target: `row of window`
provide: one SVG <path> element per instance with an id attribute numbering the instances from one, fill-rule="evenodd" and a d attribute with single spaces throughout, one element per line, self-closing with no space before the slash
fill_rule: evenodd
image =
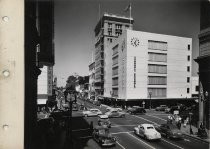
<path id="1" fill-rule="evenodd" d="M 167 84 L 167 80 L 166 77 L 162 76 L 149 76 L 148 79 L 148 85 L 166 85 Z"/>
<path id="2" fill-rule="evenodd" d="M 153 64 L 149 64 L 148 67 L 148 72 L 151 73 L 165 74 L 167 74 L 167 66 L 165 65 L 159 65 Z"/>
<path id="3" fill-rule="evenodd" d="M 149 99 L 151 97 L 166 97 L 166 88 L 148 88 L 148 95 Z"/>
<path id="4" fill-rule="evenodd" d="M 167 54 L 165 53 L 153 53 L 149 52 L 148 55 L 149 53 L 149 61 L 160 62 L 167 62 Z"/>
<path id="5" fill-rule="evenodd" d="M 118 29 L 122 29 L 122 24 L 115 24 L 115 28 Z M 108 28 L 112 28 L 112 23 L 108 23 Z"/>
<path id="6" fill-rule="evenodd" d="M 167 49 L 167 42 L 158 41 L 154 41 L 150 40 L 148 42 L 148 47 L 149 49 L 160 50 L 166 51 Z"/>
<path id="7" fill-rule="evenodd" d="M 118 78 L 113 78 L 112 81 L 112 86 L 117 86 L 118 84 Z"/>

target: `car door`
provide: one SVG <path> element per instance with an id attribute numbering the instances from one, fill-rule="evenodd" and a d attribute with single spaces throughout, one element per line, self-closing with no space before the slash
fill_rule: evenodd
<path id="1" fill-rule="evenodd" d="M 117 111 L 111 111 L 111 117 L 117 117 Z"/>
<path id="2" fill-rule="evenodd" d="M 144 131 L 145 133 L 144 129 L 144 128 L 145 127 L 141 126 L 139 128 L 139 135 L 142 137 L 144 137 Z"/>

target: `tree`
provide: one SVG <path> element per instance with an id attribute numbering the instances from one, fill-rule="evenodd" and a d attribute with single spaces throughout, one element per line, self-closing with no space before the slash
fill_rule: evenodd
<path id="1" fill-rule="evenodd" d="M 76 77 L 72 75 L 70 76 L 69 76 L 66 82 L 67 84 L 66 85 L 66 89 L 69 90 L 75 90 L 75 89 L 77 82 L 77 77 Z"/>

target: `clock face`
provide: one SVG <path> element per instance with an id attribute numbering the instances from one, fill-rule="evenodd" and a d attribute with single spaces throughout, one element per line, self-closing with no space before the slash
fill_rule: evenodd
<path id="1" fill-rule="evenodd" d="M 132 38 L 131 39 L 131 45 L 135 47 L 139 46 L 140 42 L 138 38 L 134 37 Z"/>

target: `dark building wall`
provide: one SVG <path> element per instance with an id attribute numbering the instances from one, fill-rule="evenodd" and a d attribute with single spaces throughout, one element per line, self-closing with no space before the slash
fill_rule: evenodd
<path id="1" fill-rule="evenodd" d="M 203 87 L 203 93 L 201 93 L 200 98 L 200 107 L 199 111 L 202 113 L 203 113 L 201 117 L 200 115 L 200 120 L 204 119 L 203 120 L 203 121 L 207 128 L 209 129 L 209 122 L 210 118 L 209 111 L 209 104 L 210 84 L 210 45 L 209 47 L 210 39 L 210 2 L 207 0 L 201 0 L 200 7 L 200 25 L 199 44 L 200 48 L 199 51 L 199 57 L 195 60 L 199 65 L 199 80 Z M 206 91 L 209 94 L 207 95 L 206 96 Z"/>
<path id="2" fill-rule="evenodd" d="M 40 62 L 51 66 L 54 64 L 54 45 L 53 43 L 54 31 L 53 24 L 54 26 L 53 1 L 44 1 L 45 3 L 42 3 L 43 1 L 35 0 L 25 0 L 25 105 L 24 114 L 25 112 L 24 119 L 24 143 L 25 149 L 36 149 L 40 148 L 41 142 L 38 138 L 39 138 L 38 134 L 37 119 L 37 82 L 38 76 L 41 72 L 37 64 L 37 60 Z M 40 46 L 40 55 L 37 59 L 37 47 L 38 43 Z M 37 9 L 37 5 L 41 5 L 41 9 Z M 38 21 L 40 25 L 38 30 L 37 26 Z"/>

